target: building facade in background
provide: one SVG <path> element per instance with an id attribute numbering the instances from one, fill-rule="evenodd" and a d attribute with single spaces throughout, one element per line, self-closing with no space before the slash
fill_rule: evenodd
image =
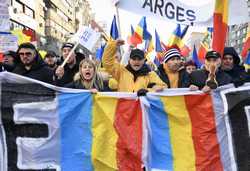
<path id="1" fill-rule="evenodd" d="M 78 29 L 82 25 L 89 25 L 90 21 L 94 16 L 91 12 L 90 6 L 87 0 L 11 0 L 10 3 L 9 9 L 11 24 L 11 30 L 19 29 L 23 30 L 30 36 L 32 36 L 32 41 L 36 43 L 38 49 L 51 50 L 58 52 L 60 48 L 62 43 L 68 40 Z"/>
<path id="2" fill-rule="evenodd" d="M 228 46 L 231 46 L 235 47 L 235 48 L 239 54 L 241 53 L 243 45 L 245 41 L 247 33 L 250 31 L 250 21 L 247 23 L 246 23 L 238 25 L 234 25 L 229 28 L 229 37 L 227 43 Z M 248 8 L 248 13 L 250 17 L 250 0 L 247 0 Z"/>

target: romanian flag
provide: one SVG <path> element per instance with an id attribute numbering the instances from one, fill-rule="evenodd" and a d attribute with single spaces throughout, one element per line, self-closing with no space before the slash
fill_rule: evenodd
<path id="1" fill-rule="evenodd" d="M 250 30 L 247 35 L 245 40 L 246 40 L 243 46 L 243 48 L 241 54 L 242 57 L 246 57 L 248 52 L 250 49 Z"/>
<path id="2" fill-rule="evenodd" d="M 162 52 L 163 50 L 161 44 L 160 38 L 159 35 L 155 29 L 155 51 L 158 52 Z"/>
<path id="3" fill-rule="evenodd" d="M 17 29 L 10 32 L 12 33 L 12 34 L 16 36 L 17 36 L 18 40 L 18 45 L 22 44 L 23 43 L 30 42 L 31 41 L 31 37 L 26 35 L 26 33 L 25 35 L 21 29 Z"/>
<path id="4" fill-rule="evenodd" d="M 97 95 L 91 97 L 91 94 L 85 93 L 79 94 L 62 94 L 59 98 L 59 102 L 61 130 L 61 137 L 62 135 L 61 146 L 62 151 L 61 160 L 61 170 L 69 171 L 73 169 L 79 171 L 90 171 L 94 170 L 111 171 L 120 170 L 124 171 L 135 170 L 140 171 L 142 164 L 142 112 L 139 100 L 117 98 Z"/>
<path id="5" fill-rule="evenodd" d="M 131 38 L 134 33 L 134 29 L 132 25 L 131 24 L 130 33 L 127 38 L 127 41 L 129 45 L 133 45 L 132 41 L 131 43 Z"/>
<path id="6" fill-rule="evenodd" d="M 200 67 L 201 69 L 202 64 L 199 60 L 197 52 L 195 45 L 193 49 L 192 59 L 199 69 Z"/>
<path id="7" fill-rule="evenodd" d="M 203 95 L 191 95 L 167 97 L 162 96 L 157 98 L 155 97 L 147 97 L 150 104 L 150 109 L 148 114 L 150 126 L 150 148 L 147 166 L 149 170 L 153 169 L 167 171 L 222 171 L 225 166 L 222 165 L 230 161 L 224 161 L 226 156 L 220 157 L 223 155 L 229 155 L 228 151 L 224 149 L 221 149 L 219 136 L 225 135 L 225 133 L 220 130 L 216 133 L 216 125 L 219 119 L 224 120 L 214 109 L 216 109 L 213 105 L 213 99 L 208 93 Z"/>
<path id="8" fill-rule="evenodd" d="M 200 60 L 203 64 L 204 62 L 206 53 L 209 51 L 210 47 L 209 44 L 210 46 L 210 41 L 211 37 L 210 39 L 211 36 L 209 31 L 205 32 L 205 35 L 202 41 L 201 43 L 200 41 L 200 46 L 198 52 L 199 62 Z"/>
<path id="9" fill-rule="evenodd" d="M 148 40 L 152 39 L 152 37 L 150 33 L 148 32 L 147 27 L 146 18 L 145 16 L 143 17 L 142 18 L 136 28 L 134 33 L 131 37 L 131 40 L 130 41 L 135 45 L 141 44 L 143 40 Z"/>
<path id="10" fill-rule="evenodd" d="M 115 14 L 112 22 L 110 31 L 110 35 L 113 40 L 116 40 L 119 36 L 118 29 L 116 21 L 116 17 Z"/>
<path id="11" fill-rule="evenodd" d="M 183 35 L 181 29 L 181 25 L 179 24 L 177 24 L 177 26 L 170 38 L 169 41 L 168 46 L 170 47 L 174 45 L 176 45 L 180 48 L 184 46 L 184 42 L 182 40 Z"/>
<path id="12" fill-rule="evenodd" d="M 228 16 L 229 0 L 216 0 L 215 4 L 215 8 L 213 20 L 213 37 L 212 46 L 213 50 L 217 51 L 218 52 L 222 55 L 223 55 L 224 48 L 226 40 L 228 28 Z"/>

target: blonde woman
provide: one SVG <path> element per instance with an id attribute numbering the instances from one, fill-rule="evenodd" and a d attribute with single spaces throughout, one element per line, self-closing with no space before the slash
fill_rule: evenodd
<path id="1" fill-rule="evenodd" d="M 86 58 L 81 61 L 79 67 L 79 71 L 74 77 L 74 81 L 67 85 L 65 86 L 69 88 L 82 89 L 87 89 L 94 93 L 100 91 L 104 91 L 108 89 L 107 86 L 105 86 L 102 78 L 98 72 L 94 61 Z"/>

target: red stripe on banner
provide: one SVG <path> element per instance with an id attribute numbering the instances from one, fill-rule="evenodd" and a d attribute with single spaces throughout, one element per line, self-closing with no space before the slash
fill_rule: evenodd
<path id="1" fill-rule="evenodd" d="M 190 117 L 192 124 L 192 134 L 194 145 L 196 157 L 196 170 L 203 171 L 223 171 L 223 166 L 221 161 L 220 154 L 219 144 L 216 133 L 215 112 L 214 114 L 212 99 L 210 95 L 206 94 L 207 95 L 201 95 L 197 96 L 189 95 L 185 97 L 186 106 L 189 112 Z"/>
<path id="2" fill-rule="evenodd" d="M 228 28 L 227 23 L 225 23 L 223 22 L 223 18 L 222 14 L 216 13 L 215 13 L 213 18 L 214 20 L 214 28 L 213 37 L 212 46 L 213 50 L 217 51 L 218 52 L 222 55 L 223 55 L 224 48 L 226 40 L 227 32 Z"/>
<path id="3" fill-rule="evenodd" d="M 117 106 L 115 119 L 114 126 L 116 130 L 118 135 L 117 150 L 117 165 L 119 169 L 119 171 L 141 171 L 142 161 L 141 157 L 142 155 L 142 112 L 139 100 L 138 100 L 119 99 L 118 102 Z"/>

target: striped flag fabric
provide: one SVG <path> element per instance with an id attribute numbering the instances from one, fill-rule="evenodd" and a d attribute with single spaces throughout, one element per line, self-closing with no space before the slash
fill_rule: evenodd
<path id="1" fill-rule="evenodd" d="M 242 49 L 241 56 L 245 58 L 246 57 L 247 57 L 248 52 L 250 49 L 250 30 L 246 36 L 244 44 Z"/>
<path id="2" fill-rule="evenodd" d="M 229 0 L 216 0 L 215 3 L 215 7 L 213 19 L 213 36 L 212 45 L 212 49 L 220 53 L 222 57 L 223 53 L 225 44 L 228 30 L 228 14 L 229 4 Z"/>
<path id="3" fill-rule="evenodd" d="M 152 37 L 150 33 L 148 32 L 147 27 L 146 18 L 147 17 L 143 16 L 140 21 L 135 30 L 133 36 L 132 34 L 131 39 L 130 41 L 135 45 L 141 44 L 143 41 L 144 40 L 148 40 L 152 39 Z"/>
<path id="4" fill-rule="evenodd" d="M 200 67 L 201 69 L 202 64 L 199 60 L 196 48 L 194 45 L 192 56 L 192 59 L 199 69 Z"/>
<path id="5" fill-rule="evenodd" d="M 0 89 L 1 93 L 0 140 L 0 171 L 19 170 L 94 171 L 118 171 L 143 171 L 144 166 L 146 170 L 159 171 L 194 171 L 205 170 L 220 171 L 249 170 L 250 150 L 248 146 L 250 142 L 249 136 L 250 124 L 249 116 L 250 110 L 250 83 L 235 89 L 232 85 L 220 87 L 208 94 L 200 92 L 191 92 L 187 89 L 172 89 L 157 93 L 148 93 L 143 97 L 137 97 L 136 93 L 106 92 L 92 94 L 87 90 L 80 90 L 57 87 L 11 73 L 1 72 L 0 76 L 1 84 Z"/>

